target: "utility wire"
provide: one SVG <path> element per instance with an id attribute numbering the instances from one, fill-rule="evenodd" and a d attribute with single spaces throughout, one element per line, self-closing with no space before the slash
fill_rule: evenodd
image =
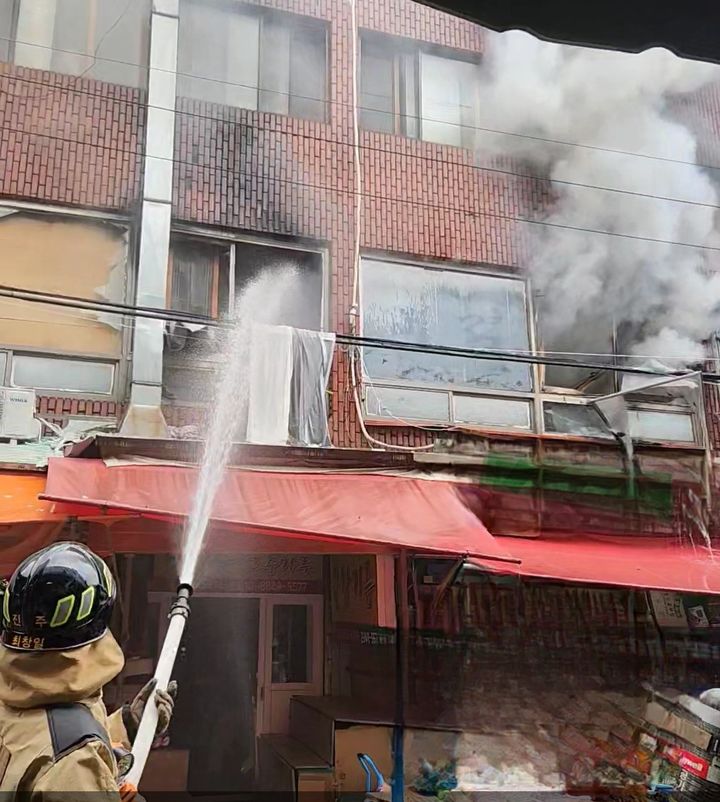
<path id="1" fill-rule="evenodd" d="M 513 351 L 505 351 L 497 349 L 465 348 L 394 340 L 383 338 L 335 333 L 337 341 L 346 345 L 475 359 L 582 368 L 657 377 L 681 377 L 694 371 L 659 371 L 643 367 L 593 364 L 581 360 L 555 359 Z M 151 307 L 138 307 L 101 300 L 91 300 L 54 293 L 46 293 L 0 284 L 0 296 L 41 304 L 91 310 L 126 316 L 228 329 L 232 326 L 232 322 Z M 706 373 L 708 379 L 720 381 L 720 374 Z"/>
<path id="2" fill-rule="evenodd" d="M 272 183 L 294 186 L 307 190 L 317 190 L 337 195 L 360 196 L 371 200 L 395 204 L 465 215 L 470 217 L 494 219 L 540 227 L 550 228 L 664 245 L 689 248 L 709 252 L 720 252 L 720 247 L 665 239 L 605 230 L 497 213 L 459 207 L 443 206 L 426 202 L 367 193 L 359 193 L 355 190 L 333 186 L 312 184 L 258 172 L 250 174 L 211 165 L 199 165 L 179 159 L 155 156 L 155 160 L 188 167 L 198 171 L 208 171 L 216 174 L 234 176 L 248 180 L 254 178 Z M 143 158 L 143 152 L 122 149 L 112 146 L 84 142 L 48 134 L 13 128 L 5 126 L 0 130 L 17 134 L 45 138 L 81 147 L 109 150 L 117 154 L 122 154 Z"/>
<path id="3" fill-rule="evenodd" d="M 598 357 L 612 359 L 649 360 L 692 363 L 697 360 L 692 356 L 679 356 L 669 357 L 665 355 L 650 354 L 585 352 L 575 351 L 556 351 L 543 348 L 536 352 L 545 357 L 583 357 Z M 54 313 L 68 320 L 52 319 L 53 325 L 81 327 L 91 322 L 102 322 L 95 318 L 67 311 L 63 308 Z M 184 318 L 185 313 L 176 312 L 184 317 L 167 321 L 181 324 L 204 325 L 214 328 L 222 328 L 233 324 L 214 318 L 204 318 L 200 321 L 195 317 Z M 121 304 L 120 309 L 114 310 L 88 308 L 79 305 L 66 308 L 96 312 L 102 314 L 132 317 L 140 317 L 134 314 L 134 308 Z M 5 321 L 47 324 L 49 318 L 12 317 L 0 314 L 0 320 Z M 495 349 L 497 353 L 509 356 L 536 356 L 533 351 L 521 349 Z M 20 304 L 33 301 L 27 298 L 2 295 L 4 289 L 0 287 L 0 298 L 5 298 L 4 303 L 15 302 Z M 135 329 L 133 324 L 119 321 L 111 326 L 131 331 Z M 705 363 L 720 363 L 720 357 L 704 356 L 701 361 Z M 99 299 L 78 299 L 84 303 L 88 302 L 113 305 L 113 303 Z M 36 303 L 52 305 L 49 301 L 42 301 L 38 298 Z M 172 313 L 178 310 L 165 310 Z M 605 362 L 607 368 L 612 367 Z M 574 362 L 573 367 L 578 367 Z"/>
<path id="4" fill-rule="evenodd" d="M 716 165 L 699 164 L 686 160 L 622 149 L 563 140 L 480 126 L 466 125 L 418 115 L 402 114 L 407 119 L 421 120 L 502 136 L 512 137 L 567 147 L 580 148 L 643 159 L 686 165 L 708 170 L 720 170 L 720 166 Z M 168 70 L 158 67 L 153 67 L 154 71 L 171 73 L 180 78 L 186 78 L 239 88 L 260 91 L 269 94 L 273 94 L 318 102 L 326 106 L 352 107 L 352 103 L 336 99 L 324 99 L 220 79 L 210 78 L 197 74 Z M 17 40 L 10 37 L 0 37 L 0 41 L 6 41 L 55 52 L 84 56 L 88 54 Z M 101 57 L 100 61 L 119 64 L 147 71 L 150 67 L 135 62 Z M 358 111 L 381 112 L 385 109 L 363 106 L 358 106 Z M 73 91 L 72 87 L 58 84 L 56 88 Z M 26 80 L 18 76 L 6 76 L 2 77 L 14 80 Z M 49 88 L 47 82 L 37 82 L 41 87 Z M 106 97 L 99 93 L 86 93 L 101 97 Z M 137 91 L 144 91 L 136 87 L 128 87 Z M 193 99 L 199 102 L 208 102 L 201 99 Z M 373 94 L 363 90 L 361 94 Z M 67 74 L 67 77 L 80 77 Z M 220 107 L 225 104 L 214 103 Z M 36 69 L 29 67 L 25 69 Z"/>
<path id="5" fill-rule="evenodd" d="M 518 178 L 535 182 L 551 189 L 555 186 L 565 186 L 592 190 L 716 210 L 720 209 L 720 204 L 661 195 L 564 179 L 546 177 L 531 173 L 524 173 L 498 167 L 438 158 L 418 153 L 410 153 L 399 150 L 393 150 L 360 143 L 356 146 L 369 153 L 377 153 L 396 158 L 407 158 L 445 167 L 455 167 L 459 169 Z M 286 132 L 280 127 L 267 127 L 248 122 L 238 122 L 225 117 L 202 114 L 177 108 L 169 108 L 127 99 L 113 97 L 109 98 L 101 93 L 89 93 L 73 87 L 52 86 L 63 91 L 86 95 L 124 106 L 132 105 L 142 109 L 152 109 L 170 112 L 177 117 L 232 124 L 244 125 L 253 130 L 280 134 L 345 148 L 355 148 L 352 142 L 326 137 L 319 137 L 298 131 Z M 47 82 L 33 81 L 20 76 L 6 76 L 11 80 L 20 81 L 48 89 Z M 720 170 L 720 166 L 711 167 L 683 161 L 682 164 L 700 169 Z M 369 136 L 379 133 L 370 129 L 363 129 L 365 134 Z M 254 111 L 232 106 L 233 111 Z M 432 144 L 424 140 L 411 139 L 408 141 Z"/>

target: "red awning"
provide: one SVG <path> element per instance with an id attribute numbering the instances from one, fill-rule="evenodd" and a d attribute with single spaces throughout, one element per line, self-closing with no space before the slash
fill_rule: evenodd
<path id="1" fill-rule="evenodd" d="M 375 552 L 379 547 L 404 548 L 419 552 L 477 556 L 495 560 L 509 559 L 504 549 L 460 499 L 455 483 L 398 476 L 372 474 L 287 472 L 228 469 L 218 493 L 212 515 L 213 524 L 251 534 L 259 534 L 337 543 L 347 542 L 372 544 Z M 198 469 L 171 465 L 129 464 L 108 467 L 102 460 L 58 458 L 50 460 L 44 498 L 61 502 L 106 507 L 109 511 L 128 510 L 152 517 L 180 519 L 188 515 L 195 493 Z"/>
<path id="2" fill-rule="evenodd" d="M 498 538 L 504 549 L 518 559 L 521 563 L 506 567 L 494 566 L 494 570 L 523 576 L 585 584 L 631 587 L 641 589 L 671 590 L 690 593 L 720 593 L 720 553 L 701 546 L 684 545 L 665 539 L 641 537 L 590 537 L 579 534 L 571 536 L 544 537 L 535 539 L 504 537 Z"/>

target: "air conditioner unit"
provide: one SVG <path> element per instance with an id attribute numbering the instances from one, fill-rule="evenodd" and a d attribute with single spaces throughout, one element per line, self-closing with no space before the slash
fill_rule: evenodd
<path id="1" fill-rule="evenodd" d="M 35 418 L 35 409 L 36 395 L 33 390 L 23 390 L 12 388 L 0 387 L 0 439 L 21 440 L 38 440 L 41 432 L 41 422 Z"/>

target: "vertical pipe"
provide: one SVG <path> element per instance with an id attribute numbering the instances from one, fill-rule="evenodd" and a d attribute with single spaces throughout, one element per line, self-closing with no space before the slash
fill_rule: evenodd
<path id="1" fill-rule="evenodd" d="M 396 634 L 396 711 L 392 742 L 393 762 L 392 802 L 404 802 L 404 738 L 408 680 L 408 662 L 407 641 L 409 630 L 408 584 L 408 561 L 407 552 L 402 550 L 397 557 L 395 567 L 395 588 L 397 613 Z"/>

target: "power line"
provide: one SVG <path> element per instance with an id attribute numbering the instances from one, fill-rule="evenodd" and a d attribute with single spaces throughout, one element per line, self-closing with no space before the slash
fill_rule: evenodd
<path id="1" fill-rule="evenodd" d="M 338 195 L 360 196 L 371 200 L 466 215 L 472 217 L 493 219 L 536 226 L 618 238 L 664 245 L 689 248 L 710 252 L 720 252 L 720 247 L 680 241 L 668 240 L 620 232 L 616 232 L 548 221 L 465 208 L 439 205 L 405 198 L 401 199 L 325 185 L 320 185 L 258 173 L 243 174 L 242 172 L 211 165 L 201 165 L 179 159 L 155 156 L 155 160 L 189 167 L 196 170 L 260 180 L 307 189 L 318 190 Z M 78 146 L 113 151 L 111 152 L 143 158 L 143 152 L 126 150 L 111 146 L 80 141 L 43 133 L 11 128 L 4 126 L 3 131 L 29 136 L 35 136 Z"/>
<path id="2" fill-rule="evenodd" d="M 364 152 L 381 154 L 396 158 L 408 158 L 437 165 L 528 180 L 551 188 L 555 186 L 565 186 L 685 205 L 716 210 L 720 209 L 720 204 L 661 195 L 564 179 L 552 178 L 526 172 L 525 173 L 499 167 L 438 158 L 418 153 L 409 153 L 383 148 L 326 137 L 319 137 L 297 131 L 287 132 L 278 127 L 267 127 L 251 122 L 240 122 L 253 130 L 284 135 L 350 149 L 357 147 Z M 60 85 L 52 85 L 57 89 L 100 99 L 114 104 L 131 105 L 143 109 L 152 109 L 171 112 L 174 116 L 230 124 L 234 121 L 224 117 L 202 114 L 177 108 L 173 109 L 133 100 L 106 96 L 100 93 L 90 93 L 77 88 Z M 23 82 L 47 89 L 47 82 L 35 81 L 19 76 L 6 76 L 11 80 Z M 682 161 L 682 164 L 703 169 L 720 171 L 720 167 L 703 165 Z M 378 132 L 369 129 L 363 129 L 367 136 Z M 244 110 L 252 113 L 253 110 L 240 107 L 231 107 L 235 110 Z M 413 139 L 409 141 L 426 142 Z M 204 102 L 190 99 L 193 102 Z"/>
<path id="3" fill-rule="evenodd" d="M 579 360 L 563 359 L 553 359 L 512 350 L 456 347 L 336 333 L 336 340 L 342 344 L 366 348 L 373 348 L 474 359 L 581 368 L 656 377 L 686 375 L 693 371 L 659 371 L 642 367 L 595 364 Z M 29 290 L 0 284 L 0 296 L 25 301 L 56 306 L 95 310 L 111 314 L 206 326 L 228 330 L 233 324 L 227 321 L 152 307 L 139 307 L 102 300 L 83 299 L 73 296 Z M 720 374 L 705 373 L 706 378 L 720 380 Z"/>
<path id="4" fill-rule="evenodd" d="M 404 118 L 436 123 L 463 129 L 502 136 L 512 137 L 567 147 L 579 148 L 642 159 L 685 165 L 707 170 L 720 170 L 720 166 L 698 163 L 676 158 L 584 143 L 580 143 L 518 132 L 456 123 L 424 116 L 403 114 Z M 273 94 L 318 102 L 326 106 L 352 107 L 352 103 L 336 99 L 324 99 L 246 84 L 207 77 L 196 74 L 153 67 L 155 71 L 170 73 L 177 76 L 232 87 L 261 91 L 266 94 Z M 7 41 L 49 51 L 89 57 L 88 54 L 20 41 L 7 37 L 0 37 L 0 41 Z M 122 60 L 101 57 L 99 60 L 123 65 L 147 71 L 149 66 Z M 358 111 L 381 112 L 385 110 L 372 107 L 358 106 Z M 70 91 L 76 91 L 71 87 L 58 84 L 52 86 Z M 18 76 L 3 76 L 11 80 L 27 80 Z M 105 98 L 101 93 L 84 93 L 94 96 Z M 48 89 L 47 82 L 34 82 Z M 187 98 L 189 100 L 206 103 L 203 99 Z M 58 75 L 72 77 L 82 77 L 63 73 Z M 226 105 L 221 103 L 212 103 L 221 106 Z M 167 111 L 172 110 L 157 106 Z M 234 106 L 228 108 L 244 108 Z M 373 94 L 364 91 L 363 94 Z M 129 100 L 124 102 L 135 103 Z"/>
<path id="5" fill-rule="evenodd" d="M 556 351 L 543 348 L 535 352 L 523 349 L 495 349 L 497 353 L 508 357 L 541 355 L 545 357 L 600 357 L 610 359 L 650 360 L 692 363 L 697 360 L 692 355 L 669 357 L 665 355 L 651 354 L 583 352 L 579 351 Z M 134 317 L 134 309 L 153 311 L 150 307 L 134 307 L 124 304 L 119 304 L 116 310 L 114 302 L 97 299 L 88 299 L 78 298 L 78 302 L 85 303 L 107 305 L 111 309 L 97 309 L 80 305 L 63 305 L 61 311 L 53 313 L 76 322 L 69 322 L 52 319 L 52 324 L 77 327 L 81 327 L 89 322 L 102 322 L 98 319 L 62 310 L 76 308 L 101 314 Z M 222 328 L 231 324 L 215 318 L 209 318 L 189 315 L 186 319 L 185 313 L 170 309 L 166 311 L 173 315 L 172 320 L 168 318 L 167 322 Z M 0 320 L 44 324 L 49 322 L 47 318 L 11 317 L 0 314 Z M 13 295 L 3 295 L 3 289 L 14 292 L 16 288 L 7 288 L 0 286 L 0 298 L 7 302 L 27 303 L 35 300 Z M 134 325 L 119 321 L 111 327 L 133 331 Z M 720 357 L 703 356 L 702 362 L 720 363 Z M 55 305 L 50 300 L 44 301 L 38 298 L 36 302 L 40 304 Z M 57 296 L 53 293 L 52 297 L 73 298 L 77 296 Z M 579 367 L 574 359 L 572 367 Z M 21 293 L 26 291 L 17 288 Z M 612 367 L 604 363 L 608 369 Z M 47 296 L 51 294 L 39 293 Z"/>

